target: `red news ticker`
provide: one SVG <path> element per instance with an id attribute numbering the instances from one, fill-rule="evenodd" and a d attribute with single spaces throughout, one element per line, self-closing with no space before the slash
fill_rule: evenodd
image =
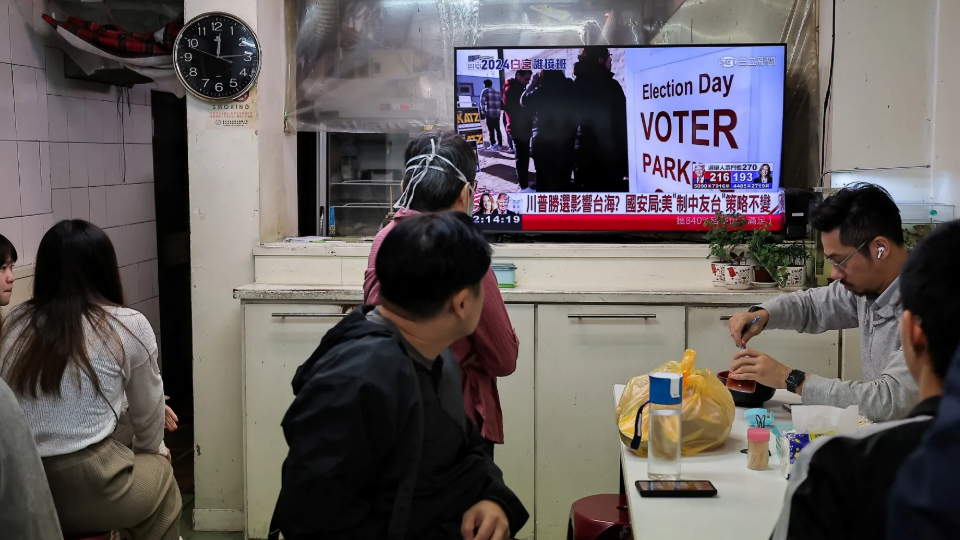
<path id="1" fill-rule="evenodd" d="M 601 215 L 522 214 L 522 230 L 542 232 L 555 231 L 559 232 L 602 231 L 660 232 L 669 231 L 692 232 L 702 232 L 706 231 L 703 221 L 714 218 L 711 214 L 695 215 L 691 214 L 633 215 L 623 214 Z M 753 230 L 766 225 L 775 231 L 784 228 L 784 214 L 769 214 L 744 217 L 754 218 L 754 223 L 747 225 L 746 229 Z"/>

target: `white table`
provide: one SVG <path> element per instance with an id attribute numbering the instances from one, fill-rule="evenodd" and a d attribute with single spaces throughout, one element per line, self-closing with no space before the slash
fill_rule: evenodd
<path id="1" fill-rule="evenodd" d="M 765 471 L 752 471 L 747 468 L 747 456 L 739 451 L 747 447 L 746 432 L 749 425 L 743 418 L 744 408 L 738 408 L 729 438 L 721 448 L 693 456 L 681 458 L 681 477 L 685 480 L 710 480 L 718 491 L 717 497 L 700 499 L 678 498 L 641 498 L 635 486 L 636 480 L 647 480 L 647 461 L 631 452 L 627 446 L 621 443 L 621 461 L 634 537 L 640 539 L 721 539 L 744 540 L 769 538 L 781 510 L 787 482 L 780 473 L 775 441 L 771 437 L 769 469 Z M 776 425 L 791 424 L 791 416 L 781 406 L 786 403 L 800 404 L 800 397 L 779 389 L 773 399 L 765 404 L 764 408 L 773 411 Z M 615 385 L 613 395 L 615 408 L 624 389 L 624 385 Z"/>

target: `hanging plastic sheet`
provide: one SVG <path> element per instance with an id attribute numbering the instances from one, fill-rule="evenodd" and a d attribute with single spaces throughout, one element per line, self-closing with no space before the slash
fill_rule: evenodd
<path id="1" fill-rule="evenodd" d="M 183 3 L 170 0 L 142 2 L 115 0 L 95 3 L 59 0 L 47 0 L 46 5 L 44 31 L 60 36 L 55 41 L 81 70 L 88 75 L 98 72 L 115 71 L 125 68 L 158 83 L 161 89 L 183 97 L 185 90 L 175 76 L 170 51 L 171 40 L 182 24 Z M 143 35 L 129 37 L 154 47 L 158 50 L 120 49 L 90 38 L 109 37 L 117 33 L 129 32 Z M 35 3 L 34 9 L 41 11 Z"/>
<path id="2" fill-rule="evenodd" d="M 818 123 L 817 4 L 810 0 L 612 0 L 574 0 L 545 3 L 508 0 L 288 0 L 296 5 L 288 10 L 288 31 L 296 37 L 291 79 L 296 91 L 287 92 L 291 125 L 299 130 L 316 131 L 404 133 L 431 127 L 452 128 L 454 124 L 454 47 L 470 46 L 645 45 L 732 43 L 786 43 L 788 56 L 783 187 L 814 186 L 818 159 Z"/>

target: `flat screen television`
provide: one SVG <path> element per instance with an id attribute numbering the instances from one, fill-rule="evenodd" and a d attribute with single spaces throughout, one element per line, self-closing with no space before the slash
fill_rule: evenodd
<path id="1" fill-rule="evenodd" d="M 752 45 L 512 48 L 456 48 L 456 129 L 468 140 L 476 143 L 480 162 L 474 221 L 489 232 L 586 232 L 703 231 L 703 221 L 718 212 L 746 215 L 752 227 L 768 226 L 777 231 L 783 224 L 782 161 L 785 65 L 785 44 Z"/>

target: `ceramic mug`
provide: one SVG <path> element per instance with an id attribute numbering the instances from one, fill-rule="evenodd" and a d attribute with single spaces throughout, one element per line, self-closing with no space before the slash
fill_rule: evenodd
<path id="1" fill-rule="evenodd" d="M 781 269 L 782 275 L 786 274 L 783 280 L 783 288 L 798 288 L 804 285 L 805 279 L 805 267 L 785 267 Z"/>
<path id="2" fill-rule="evenodd" d="M 753 281 L 753 266 L 743 266 L 727 265 L 724 270 L 724 277 L 726 287 L 731 290 L 743 290 L 750 289 Z"/>
<path id="3" fill-rule="evenodd" d="M 711 262 L 711 269 L 713 276 L 713 286 L 717 287 L 721 287 L 725 286 L 725 280 L 724 276 L 725 264 L 720 262 Z"/>

